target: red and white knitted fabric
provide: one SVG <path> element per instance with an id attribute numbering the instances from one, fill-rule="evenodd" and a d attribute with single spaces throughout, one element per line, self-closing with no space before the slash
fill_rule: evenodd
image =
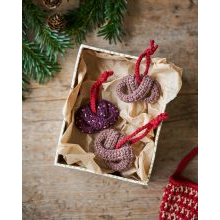
<path id="1" fill-rule="evenodd" d="M 169 184 L 165 188 L 160 208 L 160 213 L 159 220 L 194 220 L 198 219 L 198 184 L 194 183 L 191 181 L 181 176 L 182 170 L 186 167 L 189 162 L 198 152 L 198 147 L 196 147 L 181 161 L 173 175 L 169 179 Z"/>

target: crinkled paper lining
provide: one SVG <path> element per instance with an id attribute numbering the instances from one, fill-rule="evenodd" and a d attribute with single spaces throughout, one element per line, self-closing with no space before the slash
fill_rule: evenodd
<path id="1" fill-rule="evenodd" d="M 176 97 L 182 85 L 182 69 L 172 64 L 167 64 L 166 58 L 153 58 L 151 64 L 149 71 L 149 75 L 154 77 L 160 83 L 162 91 L 161 97 L 157 103 L 147 105 L 143 102 L 129 103 L 122 102 L 117 96 L 115 88 L 120 79 L 128 74 L 134 74 L 135 62 L 137 60 L 116 55 L 112 55 L 87 49 L 83 49 L 81 55 L 79 64 L 76 75 L 74 88 L 70 92 L 63 109 L 64 118 L 66 123 L 66 128 L 60 141 L 58 148 L 58 153 L 62 155 L 67 164 L 80 166 L 88 169 L 96 173 L 113 173 L 113 171 L 108 169 L 103 161 L 95 156 L 93 152 L 93 147 L 94 139 L 97 134 L 85 134 L 80 132 L 74 125 L 74 114 L 81 105 L 89 102 L 90 89 L 92 85 L 103 71 L 108 70 L 114 70 L 114 75 L 109 78 L 107 82 L 103 84 L 102 90 L 100 97 L 113 103 L 119 108 L 120 114 L 120 118 L 113 128 L 120 130 L 121 133 L 127 135 L 144 125 L 163 111 L 165 105 Z M 152 157 L 154 153 L 154 133 L 150 132 L 147 137 L 132 146 L 135 156 L 135 161 L 133 166 L 128 170 L 120 173 L 121 176 L 137 180 L 146 181 L 148 174 Z M 141 72 L 144 72 L 145 65 L 141 64 Z"/>

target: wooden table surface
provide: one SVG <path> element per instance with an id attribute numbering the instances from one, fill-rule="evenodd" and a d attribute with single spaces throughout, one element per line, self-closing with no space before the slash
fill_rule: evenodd
<path id="1" fill-rule="evenodd" d="M 148 186 L 136 185 L 84 172 L 57 167 L 53 165 L 55 152 L 63 117 L 61 111 L 69 91 L 71 79 L 78 47 L 68 51 L 62 61 L 62 71 L 51 81 L 45 85 L 32 84 L 30 92 L 27 96 L 27 100 L 23 102 L 23 219 L 28 220 L 55 219 L 98 219 L 102 220 L 125 219 L 147 219 L 151 220 L 158 219 L 159 207 L 163 189 L 177 164 L 185 154 L 197 144 L 198 123 L 197 116 L 198 107 L 197 102 L 198 80 L 197 55 L 197 1 L 189 0 L 157 0 L 140 1 L 130 0 L 128 4 L 128 13 L 125 19 L 125 29 L 127 33 L 122 44 L 114 45 L 109 45 L 107 41 L 97 37 L 95 32 L 89 34 L 86 43 L 90 45 L 133 55 L 139 55 L 148 45 L 149 39 L 154 39 L 159 44 L 159 48 L 155 56 L 168 58 L 168 60 L 183 68 L 183 86 L 177 98 L 168 105 L 167 110 L 171 119 L 163 124 L 151 180 Z M 190 165 L 184 174 L 197 181 L 197 158 Z M 59 10 L 64 10 L 78 2 L 64 1 Z"/>

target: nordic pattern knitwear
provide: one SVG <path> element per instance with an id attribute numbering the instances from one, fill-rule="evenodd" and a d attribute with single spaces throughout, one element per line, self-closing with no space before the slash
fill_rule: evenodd
<path id="1" fill-rule="evenodd" d="M 112 125 L 118 120 L 119 112 L 116 106 L 109 102 L 105 100 L 98 100 L 96 103 L 97 108 L 97 112 L 96 113 L 92 112 L 90 105 L 91 104 L 87 104 L 79 108 L 75 115 L 75 124 L 78 128 L 81 131 L 85 133 L 94 133 L 103 129 L 109 128 Z"/>
<path id="2" fill-rule="evenodd" d="M 131 145 L 129 143 L 125 143 L 120 149 L 115 149 L 115 145 L 116 145 L 118 141 L 125 137 L 117 131 L 113 129 L 107 129 L 102 131 L 101 131 L 95 139 L 94 146 L 94 150 L 96 155 L 104 160 L 107 166 L 113 170 L 116 171 L 121 171 L 126 169 L 130 167 L 132 164 L 134 160 L 134 155 L 132 151 Z"/>
<path id="3" fill-rule="evenodd" d="M 181 173 L 188 163 L 198 152 L 198 147 L 196 147 L 183 159 L 177 168 L 174 174 L 169 178 L 169 184 L 165 187 L 163 196 L 160 208 L 159 220 L 175 219 L 176 220 L 198 220 L 198 185 L 185 178 L 181 176 Z"/>
<path id="4" fill-rule="evenodd" d="M 83 106 L 79 108 L 75 115 L 75 124 L 82 132 L 87 133 L 94 133 L 103 129 L 108 128 L 116 122 L 118 118 L 119 114 L 119 112 L 116 106 L 109 102 L 105 100 L 96 100 L 98 99 L 98 95 L 100 91 L 100 88 L 103 82 L 105 82 L 109 76 L 113 75 L 113 71 L 104 71 L 96 82 L 95 82 L 91 88 L 90 93 L 90 103 Z"/>
<path id="5" fill-rule="evenodd" d="M 160 86 L 158 82 L 151 77 L 149 76 L 144 76 L 142 80 L 140 85 L 139 86 L 135 76 L 136 75 L 129 75 L 122 78 L 116 88 L 116 90 L 117 94 L 120 99 L 121 100 L 127 103 L 130 103 L 142 100 L 146 102 L 147 103 L 154 103 L 159 99 L 160 95 Z"/>
<path id="6" fill-rule="evenodd" d="M 149 70 L 151 60 L 150 57 L 155 52 L 159 45 L 155 45 L 153 40 L 151 40 L 150 43 L 150 48 L 146 49 L 139 57 L 137 60 L 135 68 L 135 75 L 124 76 L 117 86 L 116 89 L 117 94 L 119 98 L 123 101 L 128 103 L 143 100 L 147 102 L 148 103 L 154 103 L 159 99 L 160 95 L 160 86 L 158 82 L 154 79 L 151 77 L 147 75 Z M 140 66 L 141 62 L 144 57 L 146 58 L 146 68 L 142 76 L 140 74 Z"/>

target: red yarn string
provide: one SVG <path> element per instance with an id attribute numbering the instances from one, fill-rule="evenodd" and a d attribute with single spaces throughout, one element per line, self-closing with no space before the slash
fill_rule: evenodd
<path id="1" fill-rule="evenodd" d="M 180 175 L 182 171 L 187 165 L 190 161 L 192 159 L 198 154 L 198 147 L 196 147 L 188 154 L 187 154 L 179 164 L 176 170 L 173 175 L 173 176 L 177 177 L 180 176 Z"/>
<path id="2" fill-rule="evenodd" d="M 93 85 L 90 90 L 90 105 L 92 112 L 96 113 L 96 101 L 98 97 L 100 89 L 100 86 L 106 81 L 108 77 L 112 76 L 114 72 L 112 71 L 104 71 L 98 79 Z"/>
<path id="3" fill-rule="evenodd" d="M 168 118 L 168 114 L 166 113 L 162 113 L 155 118 L 150 121 L 150 122 L 143 126 L 139 128 L 131 134 L 127 136 L 120 141 L 116 144 L 115 148 L 118 149 L 124 144 L 128 141 L 132 144 L 136 143 L 137 142 L 143 138 L 149 133 L 151 129 L 154 129 L 159 126 L 160 123 L 164 120 Z M 135 138 L 132 138 L 142 131 L 145 130 L 146 128 L 146 131 L 142 134 L 139 136 Z"/>
<path id="4" fill-rule="evenodd" d="M 146 57 L 146 68 L 144 72 L 144 75 L 147 75 L 148 74 L 149 66 L 150 68 L 150 63 L 151 61 L 150 56 L 154 54 L 154 53 L 158 47 L 158 45 L 154 44 L 154 40 L 150 40 L 150 48 L 147 48 L 138 58 L 136 63 L 135 70 L 136 79 L 139 84 L 141 83 L 140 69 L 140 65 L 143 58 Z"/>

